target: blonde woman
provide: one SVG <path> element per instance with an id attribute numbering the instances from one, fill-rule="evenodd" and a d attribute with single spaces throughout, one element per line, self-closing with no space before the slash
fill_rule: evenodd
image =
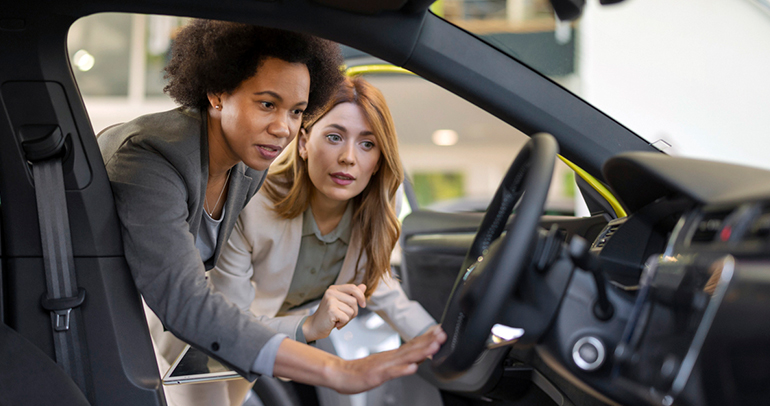
<path id="1" fill-rule="evenodd" d="M 376 312 L 407 340 L 427 330 L 435 321 L 419 304 L 408 299 L 397 281 L 391 276 L 390 255 L 401 232 L 395 209 L 395 196 L 403 177 L 394 125 L 383 95 L 361 77 L 347 80 L 319 113 L 305 120 L 299 136 L 273 166 L 262 189 L 243 210 L 216 267 L 209 274 L 210 283 L 234 304 L 249 311 L 266 324 L 300 342 L 310 342 L 328 336 L 333 328 L 341 328 L 357 315 L 359 306 Z M 304 309 L 315 303 L 319 306 L 312 315 Z"/>

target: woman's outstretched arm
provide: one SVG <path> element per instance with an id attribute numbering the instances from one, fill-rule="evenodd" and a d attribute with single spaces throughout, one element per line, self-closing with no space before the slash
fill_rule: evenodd
<path id="1" fill-rule="evenodd" d="M 277 354 L 273 372 L 275 376 L 286 377 L 305 384 L 328 387 L 345 394 L 359 393 L 376 387 L 388 380 L 415 373 L 419 363 L 436 353 L 446 339 L 446 334 L 436 325 L 424 334 L 411 340 L 395 350 L 374 354 L 362 359 L 347 361 L 336 356 L 310 346 L 288 339 L 282 341 Z"/>

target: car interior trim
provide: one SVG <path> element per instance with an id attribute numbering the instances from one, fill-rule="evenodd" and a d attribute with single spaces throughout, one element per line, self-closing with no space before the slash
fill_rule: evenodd
<path id="1" fill-rule="evenodd" d="M 346 67 L 345 74 L 350 77 L 356 76 L 364 74 L 368 74 L 391 73 L 396 73 L 416 75 L 414 73 L 408 70 L 394 65 L 388 64 L 367 64 L 365 65 L 361 65 Z"/>
<path id="2" fill-rule="evenodd" d="M 560 154 L 558 158 L 568 166 L 579 176 L 584 180 L 605 199 L 610 204 L 618 218 L 627 216 L 626 212 L 623 208 L 620 202 L 607 187 L 589 173 L 578 166 Z"/>

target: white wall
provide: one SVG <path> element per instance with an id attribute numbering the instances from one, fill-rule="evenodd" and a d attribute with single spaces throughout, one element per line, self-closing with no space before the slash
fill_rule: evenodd
<path id="1" fill-rule="evenodd" d="M 162 98 L 146 99 L 140 102 L 133 102 L 125 98 L 92 98 L 84 95 L 84 103 L 95 134 L 112 125 L 129 121 L 141 115 L 159 112 L 173 109 L 177 106 L 170 98 Z"/>
<path id="2" fill-rule="evenodd" d="M 770 168 L 770 98 L 770 16 L 746 0 L 628 0 L 615 6 L 600 6 L 597 0 L 589 0 L 579 29 L 581 96 L 650 141 L 664 139 L 674 146 L 667 153 L 742 163 Z"/>

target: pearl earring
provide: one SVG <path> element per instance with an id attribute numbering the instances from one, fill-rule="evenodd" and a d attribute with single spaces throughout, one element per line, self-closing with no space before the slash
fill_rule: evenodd
<path id="1" fill-rule="evenodd" d="M 220 110 L 222 109 L 222 106 L 218 104 L 215 106 L 215 109 Z"/>

